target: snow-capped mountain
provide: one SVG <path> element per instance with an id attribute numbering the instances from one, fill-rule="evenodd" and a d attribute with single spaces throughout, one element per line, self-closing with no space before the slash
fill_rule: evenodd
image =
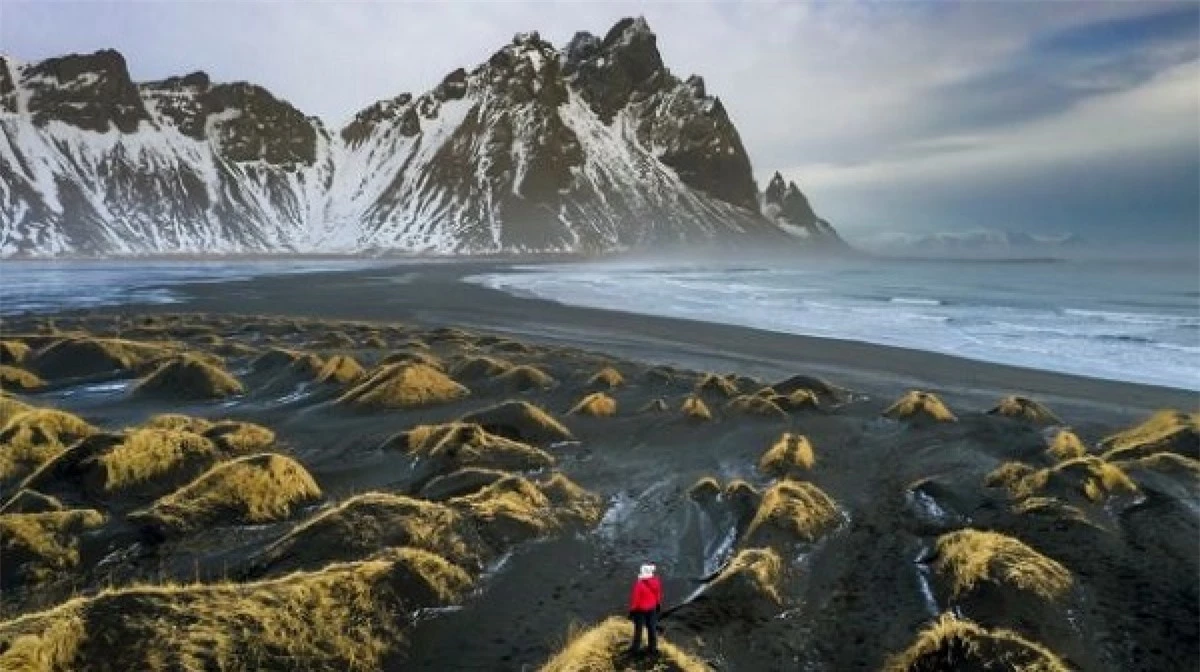
<path id="1" fill-rule="evenodd" d="M 138 84 L 131 80 L 123 57 L 113 50 L 26 64 L 0 57 L 0 255 L 405 251 L 445 253 L 532 252 L 597 252 L 675 244 L 735 246 L 840 240 L 794 187 L 770 186 L 761 206 L 747 154 L 719 99 L 707 94 L 702 78 L 678 79 L 663 64 L 653 34 L 643 19 L 622 19 L 603 38 L 580 32 L 560 51 L 534 33 L 521 34 L 472 71 L 456 70 L 425 95 L 401 94 L 363 110 L 337 133 L 261 88 L 247 83 L 215 84 L 203 73 Z"/>

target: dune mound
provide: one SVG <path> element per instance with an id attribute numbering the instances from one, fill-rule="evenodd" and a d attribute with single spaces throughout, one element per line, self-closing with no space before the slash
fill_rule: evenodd
<path id="1" fill-rule="evenodd" d="M 121 442 L 99 457 L 97 461 L 100 486 L 107 494 L 135 494 L 139 496 L 156 497 L 169 492 L 189 482 L 212 467 L 222 457 L 217 447 L 211 440 L 201 435 L 183 430 L 137 429 L 126 434 Z"/>
<path id="2" fill-rule="evenodd" d="M 639 660 L 628 657 L 625 652 L 632 640 L 633 632 L 632 622 L 625 618 L 611 617 L 599 624 L 571 638 L 563 649 L 541 667 L 539 672 L 622 672 L 647 669 Z M 681 650 L 660 636 L 658 642 L 659 654 L 652 669 L 656 672 L 709 672 L 710 668 L 701 660 Z"/>
<path id="3" fill-rule="evenodd" d="M 7 424 L 12 418 L 21 413 L 31 410 L 33 407 L 15 398 L 0 390 L 0 428 Z"/>
<path id="4" fill-rule="evenodd" d="M 603 512 L 602 499 L 578 485 L 560 472 L 555 472 L 548 478 L 536 483 L 538 488 L 555 508 L 560 519 L 567 519 L 586 524 L 593 524 L 599 521 Z"/>
<path id="5" fill-rule="evenodd" d="M 778 394 L 771 395 L 769 399 L 780 407 L 788 411 L 817 410 L 821 408 L 819 399 L 815 393 L 806 389 L 798 389 L 786 395 Z"/>
<path id="6" fill-rule="evenodd" d="M 85 669 L 103 662 L 103 670 L 176 670 L 198 672 L 202 670 L 297 669 L 328 672 L 380 670 L 384 657 L 402 644 L 407 617 L 397 615 L 452 601 L 468 587 L 470 579 L 462 570 L 435 556 L 413 549 L 390 550 L 369 561 L 332 565 L 322 570 L 258 582 L 130 587 L 75 599 L 54 608 L 0 624 L 0 668 L 16 672 Z"/>
<path id="7" fill-rule="evenodd" d="M 954 422 L 958 419 L 935 394 L 921 391 L 910 391 L 886 410 L 884 416 L 893 419 L 917 423 L 929 423 Z"/>
<path id="8" fill-rule="evenodd" d="M 308 352 L 298 352 L 298 357 L 291 362 L 286 368 L 286 372 L 299 379 L 308 380 L 316 379 L 324 368 L 326 363 L 322 357 L 314 353 Z M 282 376 L 284 379 L 288 376 Z"/>
<path id="9" fill-rule="evenodd" d="M 738 517 L 744 520 L 756 514 L 763 499 L 763 494 L 751 484 L 741 479 L 734 479 L 726 484 L 722 492 L 722 498 L 729 503 Z"/>
<path id="10" fill-rule="evenodd" d="M 38 468 L 59 454 L 72 443 L 93 433 L 95 429 L 79 417 L 62 411 L 51 409 L 33 409 L 15 414 L 0 431 L 0 482 L 22 477 Z"/>
<path id="11" fill-rule="evenodd" d="M 322 495 L 320 489 L 312 477 L 300 464 L 289 458 L 274 454 L 258 454 L 219 464 L 184 487 L 156 501 L 146 510 L 130 516 L 162 536 L 169 536 L 216 525 L 258 524 L 287 519 L 300 506 L 314 501 Z"/>
<path id="12" fill-rule="evenodd" d="M 479 356 L 466 359 L 453 368 L 454 375 L 461 379 L 469 381 L 496 377 L 514 368 L 514 364 L 506 360 L 487 356 Z"/>
<path id="13" fill-rule="evenodd" d="M 777 476 L 785 476 L 798 471 L 810 470 L 815 462 L 815 454 L 812 446 L 808 438 L 802 435 L 791 433 L 784 433 L 760 459 L 758 467 L 765 474 Z"/>
<path id="14" fill-rule="evenodd" d="M 10 498 L 0 509 L 0 514 L 17 513 L 44 513 L 64 510 L 64 506 L 58 499 L 27 488 L 23 488 Z"/>
<path id="15" fill-rule="evenodd" d="M 1015 502 L 1011 508 L 1012 512 L 1019 515 L 1028 515 L 1042 517 L 1060 521 L 1069 521 L 1092 525 L 1086 514 L 1082 510 L 1059 499 L 1051 497 L 1032 496 Z"/>
<path id="16" fill-rule="evenodd" d="M 316 381 L 322 383 L 330 383 L 347 384 L 353 382 L 365 374 L 365 369 L 352 357 L 344 355 L 337 355 L 328 359 L 316 374 Z"/>
<path id="17" fill-rule="evenodd" d="M 422 487 L 419 493 L 421 498 L 433 501 L 441 501 L 473 493 L 510 474 L 499 470 L 474 467 L 468 467 L 432 479 Z"/>
<path id="18" fill-rule="evenodd" d="M 381 548 L 410 547 L 436 554 L 460 566 L 478 569 L 481 565 L 478 538 L 460 513 L 445 505 L 382 492 L 370 492 L 352 497 L 300 524 L 264 551 L 256 563 L 274 574 L 317 569 L 332 562 L 362 558 Z"/>
<path id="19" fill-rule="evenodd" d="M 339 398 L 337 403 L 368 408 L 409 408 L 448 403 L 469 396 L 469 390 L 433 367 L 421 364 L 392 364 L 377 368 Z"/>
<path id="20" fill-rule="evenodd" d="M 519 365 L 497 376 L 496 381 L 514 390 L 523 391 L 538 389 L 546 389 L 554 386 L 557 381 L 551 376 L 536 367 L 529 365 Z"/>
<path id="21" fill-rule="evenodd" d="M 680 377 L 681 372 L 673 367 L 663 365 L 659 365 L 646 370 L 643 377 L 648 384 L 659 386 L 666 386 L 674 384 L 676 380 Z"/>
<path id="22" fill-rule="evenodd" d="M 1070 669 L 1053 653 L 1041 645 L 1026 639 L 1017 633 L 1002 629 L 988 630 L 971 621 L 959 619 L 947 612 L 920 633 L 907 650 L 889 659 L 884 668 L 886 672 L 924 672 L 938 670 L 963 670 L 985 672 L 997 672 L 1018 670 L 1032 672 L 1066 672 Z"/>
<path id="23" fill-rule="evenodd" d="M 812 542 L 841 522 L 841 515 L 835 502 L 817 486 L 804 481 L 782 480 L 769 487 L 763 495 L 754 518 L 747 527 L 744 546 L 769 546 L 780 543 L 790 543 L 798 540 Z"/>
<path id="24" fill-rule="evenodd" d="M 721 493 L 721 488 L 719 482 L 713 477 L 707 476 L 699 479 L 688 489 L 688 495 L 692 500 L 700 502 L 707 502 L 714 501 Z"/>
<path id="25" fill-rule="evenodd" d="M 770 419 L 787 419 L 787 414 L 774 400 L 754 395 L 739 395 L 726 404 L 727 410 L 749 416 Z"/>
<path id="26" fill-rule="evenodd" d="M 593 497 L 585 493 L 586 501 L 578 499 L 579 493 L 563 491 L 575 489 L 561 483 L 552 487 L 550 482 L 541 487 L 524 477 L 512 475 L 496 481 L 472 494 L 451 499 L 446 504 L 463 512 L 474 520 L 482 536 L 496 548 L 504 548 L 516 543 L 543 536 L 561 529 L 567 524 L 594 522 L 593 516 L 600 509 L 588 507 Z M 551 499 L 550 493 L 565 501 L 577 498 L 565 504 L 557 504 Z M 586 518 L 579 515 L 581 511 L 587 513 Z"/>
<path id="27" fill-rule="evenodd" d="M 257 356 L 251 363 L 251 370 L 256 373 L 276 372 L 288 368 L 303 356 L 299 351 L 280 348 L 272 348 Z"/>
<path id="28" fill-rule="evenodd" d="M 417 349 L 395 352 L 390 354 L 379 361 L 379 365 L 394 364 L 423 364 L 439 370 L 446 370 L 443 363 L 436 355 L 423 350 Z M 470 379 L 466 376 L 459 376 L 465 379 Z M 423 344 L 419 347 L 426 347 Z"/>
<path id="29" fill-rule="evenodd" d="M 105 517 L 96 510 L 84 509 L 35 513 L 0 513 L 0 547 L 4 560 L 0 565 L 0 581 L 6 586 L 12 586 L 17 582 L 36 583 L 50 578 L 57 573 L 73 569 L 79 562 L 79 537 L 83 532 L 104 525 Z"/>
<path id="30" fill-rule="evenodd" d="M 1063 423 L 1049 408 L 1034 400 L 1019 396 L 1008 396 L 1001 400 L 997 406 L 988 411 L 988 414 L 1006 417 L 1040 425 L 1057 425 Z"/>
<path id="31" fill-rule="evenodd" d="M 509 401 L 467 414 L 460 418 L 460 422 L 478 424 L 487 432 L 517 441 L 540 445 L 572 439 L 573 435 L 566 427 L 547 412 L 539 407 L 524 401 Z"/>
<path id="32" fill-rule="evenodd" d="M 326 333 L 314 341 L 314 346 L 322 348 L 331 349 L 351 348 L 356 345 L 355 340 L 342 331 L 331 331 Z"/>
<path id="33" fill-rule="evenodd" d="M 617 410 L 617 401 L 603 392 L 594 392 L 586 396 L 568 411 L 568 415 L 583 415 L 595 417 L 609 417 L 615 415 Z"/>
<path id="34" fill-rule="evenodd" d="M 1148 456 L 1160 452 L 1172 452 L 1193 459 L 1200 459 L 1200 412 L 1190 414 L 1163 409 L 1139 425 L 1102 440 L 1098 446 L 1106 460 L 1125 460 Z"/>
<path id="35" fill-rule="evenodd" d="M 845 389 L 829 383 L 821 378 L 803 375 L 795 375 L 771 385 L 774 390 L 781 394 L 789 396 L 798 391 L 808 391 L 819 399 L 840 402 L 849 397 L 849 392 Z"/>
<path id="36" fill-rule="evenodd" d="M 171 359 L 160 365 L 158 369 L 138 383 L 133 392 L 141 396 L 152 396 L 161 398 L 195 400 L 219 399 L 244 393 L 245 389 L 240 382 L 226 371 L 201 358 L 191 354 L 187 354 Z"/>
<path id="37" fill-rule="evenodd" d="M 980 584 L 986 582 L 1010 587 L 1035 594 L 1047 600 L 1056 600 L 1068 591 L 1072 584 L 1072 576 L 1066 568 L 1056 561 L 1043 555 L 1019 540 L 999 533 L 972 529 L 963 529 L 940 536 L 936 544 L 937 553 L 934 565 L 937 571 L 951 583 L 953 595 L 957 598 L 972 591 Z"/>
<path id="38" fill-rule="evenodd" d="M 660 397 L 658 397 L 648 402 L 638 409 L 638 414 L 659 413 L 664 413 L 669 410 L 669 406 L 666 400 Z"/>
<path id="39" fill-rule="evenodd" d="M 154 415 L 140 426 L 144 429 L 153 429 L 187 431 L 197 433 L 202 433 L 212 427 L 212 422 L 206 419 L 182 414 L 170 413 Z"/>
<path id="40" fill-rule="evenodd" d="M 420 425 L 389 439 L 384 445 L 384 449 L 400 449 L 433 464 L 435 473 L 447 473 L 466 467 L 474 467 L 513 471 L 528 471 L 548 467 L 554 464 L 554 457 L 533 446 L 488 433 L 479 425 L 459 422 L 439 425 Z"/>
<path id="41" fill-rule="evenodd" d="M 28 357 L 31 352 L 31 348 L 23 342 L 14 340 L 0 340 L 0 364 L 14 365 L 21 364 Z"/>
<path id="42" fill-rule="evenodd" d="M 681 413 L 689 420 L 701 422 L 713 420 L 713 416 L 709 408 L 702 399 L 694 395 L 685 398 L 680 409 Z"/>
<path id="43" fill-rule="evenodd" d="M 984 478 L 985 487 L 1004 487 L 1013 491 L 1023 479 L 1037 471 L 1033 466 L 1019 462 L 1006 462 L 992 471 Z"/>
<path id="44" fill-rule="evenodd" d="M 722 375 L 711 373 L 707 373 L 700 376 L 695 385 L 695 392 L 698 394 L 710 394 L 716 396 L 730 398 L 740 395 L 740 390 L 734 375 Z"/>
<path id="45" fill-rule="evenodd" d="M 1200 484 L 1200 461 L 1181 456 L 1175 453 L 1164 452 L 1130 460 L 1126 460 L 1115 463 L 1119 467 L 1128 472 L 1143 470 L 1153 471 L 1165 474 L 1181 476 L 1193 483 Z"/>
<path id="46" fill-rule="evenodd" d="M 275 434 L 272 430 L 253 423 L 226 420 L 217 422 L 202 431 L 203 436 L 211 440 L 222 450 L 231 455 L 243 455 L 256 452 L 262 452 L 275 444 Z"/>
<path id="47" fill-rule="evenodd" d="M 1056 460 L 1061 461 L 1082 457 L 1087 454 L 1087 450 L 1080 438 L 1072 431 L 1064 429 L 1055 433 L 1054 437 L 1050 441 L 1047 450 L 1048 454 Z"/>
<path id="48" fill-rule="evenodd" d="M 174 348 L 160 343 L 148 343 L 112 338 L 70 337 L 54 342 L 35 353 L 26 360 L 30 368 L 44 378 L 53 379 L 96 375 L 116 372 L 136 372 L 152 362 L 174 354 Z"/>
<path id="49" fill-rule="evenodd" d="M 35 374 L 17 366 L 5 364 L 0 364 L 0 389 L 19 391 L 29 391 L 36 390 L 45 386 L 45 381 Z"/>
<path id="50" fill-rule="evenodd" d="M 605 366 L 589 378 L 585 385 L 589 388 L 599 390 L 611 390 L 625 385 L 625 378 L 618 370 L 610 366 Z"/>
<path id="51" fill-rule="evenodd" d="M 1036 495 L 1073 493 L 1083 495 L 1092 502 L 1099 502 L 1111 496 L 1125 494 L 1136 494 L 1140 491 L 1137 486 L 1119 466 L 1094 456 L 1085 456 L 1064 461 L 1049 468 L 1035 471 L 1017 480 L 1007 487 L 1014 498 L 1023 498 Z"/>
<path id="52" fill-rule="evenodd" d="M 754 548 L 739 551 L 704 590 L 701 594 L 683 607 L 681 615 L 683 619 L 701 624 L 735 621 L 751 621 L 769 618 L 778 612 L 783 602 L 781 592 L 784 563 L 779 554 L 772 549 Z"/>

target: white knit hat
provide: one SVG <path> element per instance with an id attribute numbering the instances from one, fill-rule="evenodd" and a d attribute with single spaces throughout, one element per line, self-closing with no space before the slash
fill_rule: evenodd
<path id="1" fill-rule="evenodd" d="M 653 577 L 656 570 L 655 564 L 642 564 L 639 570 L 639 579 L 645 579 Z"/>

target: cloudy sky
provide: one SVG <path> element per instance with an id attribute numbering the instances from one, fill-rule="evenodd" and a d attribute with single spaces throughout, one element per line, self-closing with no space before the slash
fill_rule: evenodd
<path id="1" fill-rule="evenodd" d="M 336 126 L 373 101 L 405 91 L 424 92 L 455 67 L 476 65 L 518 31 L 533 29 L 560 45 L 579 29 L 601 34 L 622 15 L 645 15 L 668 65 L 678 76 L 700 73 L 725 104 L 741 132 L 761 183 L 777 169 L 801 185 L 820 212 L 853 239 L 890 231 L 1005 229 L 1052 233 L 1076 232 L 1093 241 L 1148 241 L 1200 245 L 1200 2 L 1062 2 L 614 3 L 479 2 L 475 3 L 172 1 L 83 2 L 0 0 L 0 49 L 23 61 L 114 46 L 125 54 L 134 78 L 147 80 L 204 68 L 217 80 L 252 80 Z"/>

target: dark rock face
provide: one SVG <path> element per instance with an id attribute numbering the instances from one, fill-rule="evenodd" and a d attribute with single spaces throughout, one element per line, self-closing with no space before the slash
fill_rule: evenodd
<path id="1" fill-rule="evenodd" d="M 520 34 L 473 70 L 458 68 L 425 95 L 402 94 L 366 107 L 336 135 L 265 89 L 248 83 L 214 84 L 203 71 L 138 85 L 130 81 L 123 57 L 112 51 L 53 59 L 29 66 L 0 61 L 0 126 L 11 149 L 0 157 L 0 220 L 13 223 L 0 236 L 0 256 L 18 254 L 410 250 L 445 253 L 522 252 L 602 252 L 650 246 L 769 246 L 837 236 L 808 206 L 802 194 L 771 184 L 767 207 L 775 213 L 764 218 L 746 151 L 720 100 L 709 95 L 702 77 L 676 78 L 663 64 L 655 36 L 642 19 L 622 19 L 602 38 L 579 32 L 561 52 L 534 32 Z M 60 133 L 50 121 L 67 123 L 83 133 Z"/>
<path id="2" fill-rule="evenodd" d="M 803 237 L 817 243 L 842 247 L 846 246 L 829 222 L 817 216 L 806 196 L 802 193 L 794 182 L 786 182 L 780 173 L 776 172 L 763 194 L 763 215 L 785 227 L 793 227 L 799 231 Z"/>
<path id="3" fill-rule="evenodd" d="M 58 120 L 85 130 L 104 132 L 115 126 L 121 132 L 129 133 L 137 130 L 139 123 L 150 120 L 135 85 L 131 80 L 123 57 L 115 50 L 105 50 L 89 55 L 75 55 L 48 59 L 29 68 L 25 74 L 25 85 L 31 93 L 29 107 L 34 123 L 43 126 L 51 120 Z"/>

